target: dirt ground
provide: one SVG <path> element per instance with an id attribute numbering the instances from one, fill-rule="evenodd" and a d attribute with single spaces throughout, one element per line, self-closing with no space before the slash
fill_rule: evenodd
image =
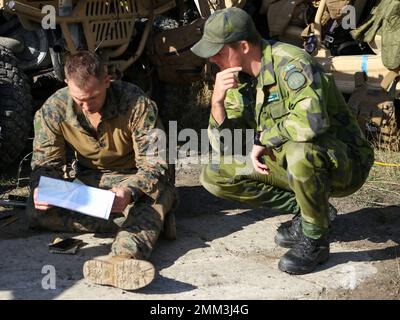
<path id="1" fill-rule="evenodd" d="M 177 167 L 177 184 L 181 199 L 181 205 L 176 214 L 177 221 L 178 239 L 174 241 L 160 239 L 151 259 L 159 273 L 154 282 L 147 287 L 134 292 L 128 292 L 116 288 L 96 285 L 85 282 L 82 273 L 82 265 L 86 260 L 108 253 L 113 238 L 102 235 L 90 234 L 74 236 L 88 243 L 75 255 L 50 254 L 46 245 L 56 237 L 64 235 L 47 232 L 39 233 L 27 229 L 22 209 L 15 209 L 20 219 L 16 222 L 0 229 L 0 299 L 130 299 L 134 300 L 163 299 L 330 299 L 400 299 L 400 212 L 399 207 L 367 208 L 356 206 L 350 198 L 333 199 L 332 203 L 339 209 L 339 214 L 334 223 L 330 260 L 311 274 L 300 276 L 293 276 L 280 272 L 277 267 L 279 259 L 285 250 L 275 245 L 273 238 L 280 223 L 290 219 L 291 215 L 279 215 L 264 209 L 255 210 L 240 204 L 215 198 L 199 185 L 200 165 Z M 54 266 L 56 274 L 55 289 L 42 289 L 42 281 L 47 274 L 45 266 Z"/>

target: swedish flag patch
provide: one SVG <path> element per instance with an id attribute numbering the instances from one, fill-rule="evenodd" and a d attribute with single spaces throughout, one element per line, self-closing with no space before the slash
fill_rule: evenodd
<path id="1" fill-rule="evenodd" d="M 268 97 L 268 103 L 276 101 L 278 101 L 280 98 L 279 92 L 271 92 Z"/>

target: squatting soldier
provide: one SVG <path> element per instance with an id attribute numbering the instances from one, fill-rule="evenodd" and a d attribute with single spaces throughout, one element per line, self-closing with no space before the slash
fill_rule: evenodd
<path id="1" fill-rule="evenodd" d="M 74 232 L 117 232 L 110 255 L 85 262 L 83 270 L 85 278 L 96 283 L 116 286 L 130 291 L 147 285 L 154 279 L 155 271 L 153 266 L 148 260 L 162 228 L 165 216 L 171 209 L 176 197 L 175 189 L 167 174 L 167 161 L 151 150 L 149 136 L 153 129 L 162 129 L 157 113 L 157 107 L 137 86 L 119 81 L 111 82 L 99 57 L 86 51 L 81 51 L 69 57 L 66 62 L 65 71 L 67 87 L 58 91 L 49 98 L 35 116 L 34 125 L 35 135 L 33 149 L 31 186 L 33 191 L 33 201 L 28 207 L 27 211 L 31 227 L 38 227 L 55 231 Z M 40 175 L 63 179 L 63 167 L 66 163 L 67 147 L 74 152 L 78 161 L 77 179 L 81 182 L 94 187 L 109 189 L 116 194 L 112 209 L 113 214 L 108 221 L 72 212 L 37 201 L 38 183 Z"/>
<path id="2" fill-rule="evenodd" d="M 200 179 L 203 186 L 210 192 L 219 197 L 236 200 L 260 207 L 266 207 L 295 214 L 292 222 L 281 225 L 274 240 L 279 246 L 291 248 L 279 261 L 279 269 L 292 274 L 306 274 L 329 259 L 329 197 L 342 197 L 352 194 L 364 184 L 373 163 L 373 150 L 370 144 L 364 137 L 355 119 L 349 110 L 331 75 L 325 73 L 320 65 L 310 56 L 301 49 L 291 45 L 261 39 L 249 15 L 241 9 L 231 8 L 216 12 L 207 19 L 202 39 L 191 49 L 195 54 L 216 64 L 221 70 L 216 76 L 212 100 L 209 128 L 211 142 L 219 137 L 216 133 L 224 129 L 252 129 L 256 132 L 249 163 L 242 162 L 232 155 L 229 162 L 224 155 L 219 165 L 211 164 L 204 167 Z"/>

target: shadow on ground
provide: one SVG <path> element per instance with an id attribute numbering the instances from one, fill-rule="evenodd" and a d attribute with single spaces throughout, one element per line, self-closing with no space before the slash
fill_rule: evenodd
<path id="1" fill-rule="evenodd" d="M 38 299 L 53 299 L 82 279 L 82 266 L 84 262 L 95 257 L 108 254 L 111 247 L 110 243 L 93 247 L 82 247 L 76 255 L 68 255 L 52 254 L 48 252 L 47 244 L 51 242 L 56 236 L 74 236 L 74 234 L 45 232 L 27 229 L 27 223 L 24 210 L 15 210 L 19 217 L 19 221 L 0 231 L 0 240 L 12 240 L 6 242 L 2 241 L 0 245 L 1 250 L 7 258 L 2 261 L 6 264 L 19 263 L 23 260 L 29 267 L 25 267 L 25 273 L 18 274 L 14 282 L 0 275 L 0 290 L 12 290 L 14 298 L 21 299 L 33 298 Z M 229 211 L 239 209 L 246 210 L 245 206 L 228 201 L 216 199 L 201 187 L 178 187 L 182 200 L 182 204 L 176 213 L 178 233 L 178 240 L 171 241 L 160 238 L 151 260 L 157 269 L 161 270 L 171 265 L 180 257 L 190 250 L 209 247 L 208 242 L 229 235 L 242 229 L 246 226 L 273 215 L 265 210 L 250 210 L 243 215 L 224 215 Z M 190 291 L 196 288 L 195 286 L 159 275 L 151 286 L 134 292 L 145 294 L 169 294 Z M 57 290 L 41 290 L 40 282 L 43 277 L 41 269 L 45 265 L 53 265 L 57 271 Z M 28 288 L 32 282 L 32 278 L 37 278 L 37 290 L 32 291 L 26 290 L 20 286 L 15 287 L 15 282 L 22 283 L 26 280 Z M 93 241 L 114 236 L 105 234 L 95 234 Z M 186 221 L 185 225 L 193 223 L 194 230 L 183 227 L 182 220 Z M 11 245 L 11 241 L 19 241 L 16 246 Z M 5 266 L 0 261 L 0 268 Z M 20 257 L 25 254 L 27 259 Z M 8 248 L 5 243 L 10 244 Z M 178 230 L 182 226 L 182 231 Z"/>
<path id="2" fill-rule="evenodd" d="M 55 237 L 53 233 L 40 233 L 27 229 L 20 210 L 21 220 L 8 228 L 0 231 L 0 240 L 19 241 L 17 246 L 9 246 L 11 241 L 2 241 L 0 247 L 4 258 L 0 265 L 1 269 L 7 267 L 8 272 L 14 273 L 14 282 L 4 272 L 0 277 L 0 290 L 12 290 L 14 298 L 24 299 L 28 298 L 43 299 L 53 299 L 82 279 L 82 266 L 85 261 L 94 257 L 107 254 L 110 249 L 110 242 L 101 243 L 101 238 L 108 235 L 95 235 L 98 246 L 81 248 L 77 255 L 71 256 L 56 255 L 48 253 L 47 244 Z M 178 235 L 178 239 L 174 241 L 160 239 L 151 260 L 160 271 L 173 265 L 175 261 L 193 249 L 209 247 L 209 242 L 226 236 L 241 230 L 245 227 L 278 214 L 264 209 L 251 209 L 241 204 L 216 198 L 199 186 L 178 188 L 181 198 L 181 205 L 176 213 Z M 383 208 L 368 208 L 340 215 L 335 219 L 332 236 L 332 242 L 359 242 L 352 247 L 357 250 L 349 252 L 338 252 L 332 253 L 330 261 L 318 270 L 321 270 L 350 261 L 374 261 L 392 259 L 400 252 L 400 211 L 398 206 Z M 160 275 L 151 285 L 135 292 L 148 295 L 177 293 L 190 291 L 197 288 L 191 284 L 164 277 Z M 44 264 L 54 265 L 57 270 L 58 283 L 56 290 L 40 290 L 40 282 L 43 277 L 41 270 Z M 363 240 L 383 245 L 389 241 L 393 241 L 395 246 L 386 247 L 381 249 L 363 250 Z M 30 268 L 17 265 L 13 268 L 10 264 L 24 262 Z M 26 258 L 20 256 L 26 254 Z M 26 286 L 22 286 L 25 280 Z"/>

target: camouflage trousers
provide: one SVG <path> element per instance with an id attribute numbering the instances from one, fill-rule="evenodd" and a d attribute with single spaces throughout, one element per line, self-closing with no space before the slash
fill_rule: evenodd
<path id="1" fill-rule="evenodd" d="M 317 239 L 327 233 L 329 225 L 328 211 L 329 207 L 329 197 L 342 197 L 352 194 L 362 186 L 366 179 L 373 162 L 369 163 L 362 163 L 356 155 L 343 142 L 335 141 L 332 146 L 334 150 L 334 157 L 330 157 L 330 151 L 323 147 L 310 143 L 303 143 L 287 142 L 275 153 L 276 161 L 272 161 L 269 157 L 263 157 L 264 162 L 270 169 L 269 175 L 262 175 L 255 171 L 249 158 L 246 160 L 233 156 L 221 158 L 218 164 L 209 164 L 203 167 L 200 179 L 201 184 L 211 193 L 222 198 L 243 202 L 255 207 L 263 207 L 277 210 L 283 212 L 296 214 L 300 213 L 302 217 L 302 226 L 304 234 L 312 238 Z"/>
<path id="2" fill-rule="evenodd" d="M 165 216 L 173 207 L 177 198 L 176 189 L 170 184 L 165 182 L 165 186 L 156 201 L 144 195 L 138 202 L 127 206 L 123 213 L 111 213 L 109 220 L 105 220 L 85 215 L 58 207 L 54 207 L 46 211 L 37 210 L 34 208 L 32 196 L 31 196 L 26 210 L 31 228 L 37 228 L 61 232 L 66 232 L 79 233 L 86 232 L 109 233 L 116 234 L 111 250 L 113 255 L 126 255 L 138 259 L 148 259 L 154 247 L 162 229 Z M 75 182 L 80 182 L 90 186 L 106 189 L 110 189 L 113 187 L 123 187 L 125 182 L 132 176 L 129 174 L 120 174 L 111 172 L 101 172 L 88 170 L 84 174 L 80 175 Z"/>

